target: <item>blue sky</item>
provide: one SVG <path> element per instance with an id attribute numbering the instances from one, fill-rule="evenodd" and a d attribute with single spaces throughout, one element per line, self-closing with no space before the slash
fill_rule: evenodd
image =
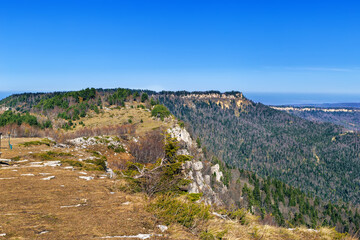
<path id="1" fill-rule="evenodd" d="M 74 90 L 90 87 L 112 88 L 117 87 L 142 88 L 157 90 L 237 90 L 247 92 L 339 93 L 360 94 L 360 3 L 356 1 L 225 1 L 168 0 L 164 1 L 110 0 L 56 0 L 36 1 L 0 0 L 0 91 L 37 91 Z"/>

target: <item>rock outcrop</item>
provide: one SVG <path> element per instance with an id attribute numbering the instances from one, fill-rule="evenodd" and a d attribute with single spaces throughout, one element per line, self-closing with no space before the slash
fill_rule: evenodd
<path id="1" fill-rule="evenodd" d="M 223 175 L 218 164 L 213 166 L 210 162 L 198 160 L 201 159 L 205 159 L 201 151 L 195 151 L 197 155 L 193 160 L 187 162 L 183 165 L 184 171 L 186 178 L 192 181 L 188 187 L 188 193 L 202 193 L 203 195 L 200 200 L 207 204 L 224 205 L 218 193 L 223 193 L 227 190 L 221 181 L 221 178 Z M 177 126 L 168 130 L 168 132 L 180 142 L 182 147 L 178 150 L 178 154 L 189 155 L 191 151 L 196 145 L 195 141 L 191 137 L 188 131 L 184 128 Z M 212 175 L 217 177 L 213 179 L 215 180 L 220 187 L 215 191 L 212 186 Z"/>

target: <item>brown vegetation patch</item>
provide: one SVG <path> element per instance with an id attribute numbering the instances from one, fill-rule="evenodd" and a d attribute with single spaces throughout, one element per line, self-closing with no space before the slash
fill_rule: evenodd
<path id="1" fill-rule="evenodd" d="M 17 172 L 10 170 L 0 170 L 0 178 L 14 178 L 1 180 L 0 207 L 2 211 L 0 218 L 1 226 L 0 231 L 6 233 L 9 238 L 42 239 L 89 239 L 102 236 L 123 235 L 136 235 L 140 233 L 151 233 L 155 228 L 155 219 L 143 209 L 146 202 L 141 195 L 130 195 L 120 192 L 111 193 L 115 190 L 116 181 L 108 179 L 100 179 L 95 177 L 99 174 L 94 173 L 95 179 L 91 181 L 80 179 L 78 171 L 72 171 L 47 167 L 45 168 L 19 168 Z M 39 173 L 49 173 L 56 178 L 46 182 Z M 29 173 L 36 176 L 20 176 Z M 44 230 L 49 232 L 41 234 Z"/>

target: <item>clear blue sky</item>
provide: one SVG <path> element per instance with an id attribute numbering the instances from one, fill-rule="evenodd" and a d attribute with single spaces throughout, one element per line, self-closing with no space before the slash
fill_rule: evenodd
<path id="1" fill-rule="evenodd" d="M 220 0 L 216 1 L 176 0 L 157 1 L 117 0 L 70 0 L 30 0 L 0 0 L 0 91 L 37 91 L 74 90 L 89 87 L 111 88 L 116 87 L 143 88 L 158 90 L 235 90 L 250 92 L 360 93 L 360 1 L 299 1 L 292 0 L 282 1 L 232 1 Z"/>

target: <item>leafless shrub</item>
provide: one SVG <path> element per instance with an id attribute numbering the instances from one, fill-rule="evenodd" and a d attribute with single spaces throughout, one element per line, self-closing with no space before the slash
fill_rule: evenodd
<path id="1" fill-rule="evenodd" d="M 113 135 L 120 136 L 126 134 L 131 134 L 135 133 L 135 126 L 130 124 L 120 125 L 107 126 L 94 128 L 82 128 L 77 130 L 73 132 L 65 132 L 61 130 L 47 129 L 42 129 L 38 127 L 25 124 L 19 125 L 15 124 L 12 124 L 0 127 L 0 131 L 6 136 L 9 132 L 12 137 L 49 137 L 53 138 L 57 142 L 63 143 L 70 139 L 81 137 L 86 137 L 104 135 Z"/>
<path id="2" fill-rule="evenodd" d="M 272 216 L 270 215 L 272 214 L 266 214 L 262 220 L 260 222 L 265 225 L 276 226 L 278 226 L 274 217 Z"/>
<path id="3" fill-rule="evenodd" d="M 134 156 L 134 162 L 140 163 L 143 164 L 150 163 L 154 163 L 159 159 L 161 159 L 165 157 L 164 152 L 164 137 L 161 131 L 157 130 L 149 133 L 139 139 L 138 142 L 133 141 L 129 146 L 131 154 Z"/>

